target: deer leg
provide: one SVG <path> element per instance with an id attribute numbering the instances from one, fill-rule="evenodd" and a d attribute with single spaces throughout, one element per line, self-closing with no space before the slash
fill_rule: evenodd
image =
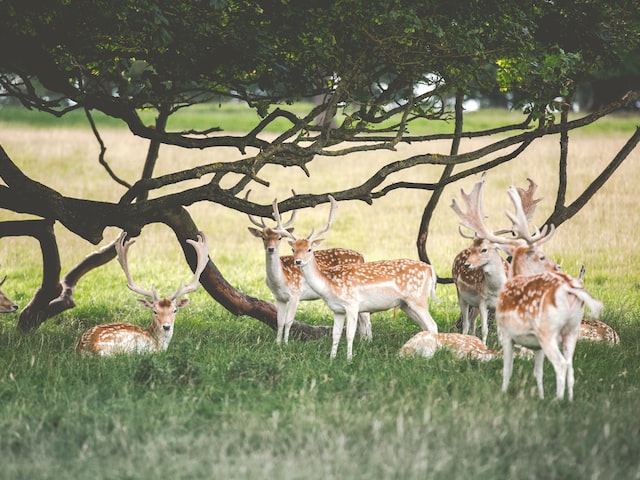
<path id="1" fill-rule="evenodd" d="M 563 344 L 563 355 L 567 362 L 567 392 L 569 401 L 573 400 L 574 373 L 573 362 L 572 360 L 576 344 L 579 337 L 579 329 L 576 330 L 566 335 Z"/>
<path id="2" fill-rule="evenodd" d="M 299 296 L 291 296 L 286 308 L 286 311 L 284 319 L 284 343 L 287 344 L 289 335 L 290 329 L 293 323 L 299 300 Z"/>
<path id="3" fill-rule="evenodd" d="M 335 358 L 337 354 L 338 346 L 341 337 L 345 319 L 345 313 L 340 313 L 334 312 L 334 319 L 332 335 L 332 347 L 331 351 L 330 358 Z"/>
<path id="4" fill-rule="evenodd" d="M 480 317 L 481 319 L 481 324 L 482 342 L 486 345 L 488 334 L 488 309 L 486 303 L 482 301 L 479 306 Z M 475 329 L 475 319 L 474 321 L 474 331 Z"/>
<path id="5" fill-rule="evenodd" d="M 352 349 L 356 331 L 358 314 L 357 310 L 351 310 L 346 313 L 347 323 L 346 327 L 347 347 L 347 360 L 352 360 Z"/>
<path id="6" fill-rule="evenodd" d="M 513 343 L 511 339 L 508 335 L 504 334 L 503 337 L 503 376 L 502 391 L 505 392 L 507 391 L 510 379 L 512 374 L 513 364 Z"/>
<path id="7" fill-rule="evenodd" d="M 563 400 L 568 368 L 568 363 L 558 347 L 558 343 L 554 337 L 548 338 L 539 338 L 540 344 L 546 356 L 552 364 L 554 368 L 556 376 L 556 397 Z"/>
<path id="8" fill-rule="evenodd" d="M 359 336 L 363 339 L 368 341 L 372 340 L 372 327 L 370 319 L 370 312 L 360 312 L 358 315 L 358 322 L 357 331 Z"/>
<path id="9" fill-rule="evenodd" d="M 471 307 L 463 300 L 459 298 L 459 303 L 461 312 L 462 322 L 462 334 L 468 334 L 469 330 L 469 320 L 471 312 L 470 313 Z"/>
<path id="10" fill-rule="evenodd" d="M 426 303 L 422 305 L 415 303 L 405 303 L 401 308 L 406 314 L 420 325 L 423 330 L 427 330 L 433 333 L 438 333 L 438 328 L 436 323 L 431 316 Z"/>
<path id="11" fill-rule="evenodd" d="M 287 302 L 276 300 L 277 314 L 277 324 L 276 343 L 280 344 L 283 338 L 284 331 L 284 327 L 286 322 L 287 308 Z"/>
<path id="12" fill-rule="evenodd" d="M 534 369 L 534 376 L 536 380 L 539 395 L 540 399 L 544 399 L 543 374 L 543 368 L 545 355 L 544 351 L 541 349 L 535 352 Z"/>

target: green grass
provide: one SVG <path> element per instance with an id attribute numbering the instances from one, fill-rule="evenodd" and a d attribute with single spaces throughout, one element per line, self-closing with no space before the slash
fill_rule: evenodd
<path id="1" fill-rule="evenodd" d="M 602 319 L 618 330 L 622 341 L 618 347 L 580 341 L 575 356 L 576 380 L 574 402 L 554 400 L 555 376 L 549 362 L 544 363 L 546 399 L 538 400 L 531 360 L 517 359 L 508 394 L 500 393 L 502 362 L 459 361 L 445 351 L 430 359 L 398 359 L 397 351 L 419 328 L 401 313 L 374 314 L 372 343 L 355 340 L 353 362 L 346 363 L 344 338 L 335 361 L 329 361 L 330 338 L 275 346 L 275 332 L 254 319 L 232 316 L 200 290 L 190 295 L 191 303 L 179 312 L 173 341 L 166 353 L 106 359 L 76 356 L 72 350 L 77 337 L 92 325 L 118 320 L 147 325 L 150 313 L 135 302 L 115 261 L 83 278 L 76 291 L 77 307 L 45 322 L 37 331 L 18 336 L 15 314 L 0 316 L 0 478 L 7 479 L 145 479 L 150 478 L 307 479 L 348 478 L 385 479 L 466 478 L 640 479 L 640 279 L 637 240 L 629 227 L 638 223 L 636 180 L 639 158 L 635 153 L 583 213 L 561 228 L 544 249 L 563 263 L 564 270 L 575 274 L 583 261 L 587 266 L 586 288 L 606 304 Z M 112 198 L 114 189 L 95 164 L 95 140 L 82 129 L 54 130 L 50 124 L 26 127 L 21 123 L 2 123 L 0 143 L 27 173 L 72 195 L 85 196 L 85 180 L 72 172 L 81 161 L 91 179 L 91 198 Z M 399 192 L 370 206 L 352 202 L 341 204 L 326 243 L 360 249 L 372 260 L 385 257 L 415 256 L 415 233 L 426 198 L 419 192 Z M 272 298 L 264 283 L 264 260 L 260 242 L 248 234 L 246 217 L 209 204 L 191 206 L 189 210 L 210 239 L 212 258 L 233 285 L 254 296 Z M 155 282 L 162 294 L 190 276 L 168 229 L 150 225 L 131 250 L 131 271 L 141 286 Z M 488 204 L 505 211 L 504 185 L 534 176 L 545 199 L 538 215 L 548 214 L 555 188 L 548 166 L 556 161 L 557 138 L 526 154 L 513 168 L 490 173 L 487 189 Z M 1 273 L 9 276 L 2 290 L 23 307 L 38 286 L 41 272 L 40 253 L 33 239 L 8 238 L 0 240 Z M 623 142 L 636 119 L 630 118 L 622 131 L 572 142 L 570 196 Z M 429 250 L 438 271 L 446 274 L 455 253 L 467 243 L 458 234 L 447 203 L 463 187 L 467 192 L 473 180 L 449 189 L 433 224 Z M 145 147 L 116 130 L 106 133 L 110 163 L 125 175 L 133 176 L 144 159 Z M 442 285 L 430 310 L 442 330 L 448 330 L 458 314 L 453 286 Z M 95 247 L 57 227 L 64 272 Z M 255 190 L 256 199 L 267 202 L 302 180 L 288 171 L 278 171 L 271 189 Z M 314 169 L 305 190 L 339 188 L 341 181 L 326 160 L 328 171 Z M 311 324 L 331 324 L 327 309 L 319 302 L 302 304 L 298 318 Z M 326 205 L 299 213 L 296 228 L 303 234 L 326 220 Z M 167 170 L 192 153 L 161 150 L 160 169 Z M 350 175 L 359 176 L 365 167 L 341 159 Z M 105 243 L 118 233 L 108 228 Z"/>
<path id="2" fill-rule="evenodd" d="M 356 342 L 354 362 L 347 364 L 343 357 L 328 361 L 329 340 L 292 343 L 283 349 L 275 346 L 272 332 L 252 320 L 232 318 L 214 306 L 181 311 L 175 340 L 164 354 L 106 359 L 76 357 L 72 351 L 78 318 L 95 314 L 80 309 L 30 335 L 18 338 L 7 324 L 1 338 L 0 422 L 3 478 L 321 478 L 636 478 L 640 435 L 637 414 L 640 373 L 637 324 L 619 329 L 624 343 L 619 347 L 581 343 L 574 358 L 577 370 L 576 400 L 572 403 L 537 399 L 531 361 L 517 361 L 509 395 L 499 394 L 501 362 L 457 361 L 444 351 L 430 360 L 397 358 L 397 349 L 415 330 L 414 326 L 388 315 L 376 321 L 374 343 Z M 553 372 L 546 367 L 546 392 L 553 392 Z M 215 313 L 216 321 L 203 324 L 201 317 Z"/>
<path id="3" fill-rule="evenodd" d="M 206 130 L 214 126 L 219 127 L 224 131 L 243 132 L 252 130 L 260 120 L 255 110 L 250 109 L 244 104 L 226 102 L 224 103 L 208 103 L 183 109 L 170 117 L 168 128 L 175 130 Z M 72 111 L 60 119 L 46 113 L 28 110 L 15 106 L 0 107 L 0 124 L 23 125 L 39 128 L 64 125 L 73 128 L 88 128 L 87 118 L 83 110 Z M 486 109 L 478 111 L 466 113 L 464 121 L 465 131 L 476 131 L 494 128 L 506 124 L 518 124 L 526 118 L 521 112 L 498 109 Z M 632 132 L 639 122 L 637 113 L 627 113 L 623 112 L 605 117 L 594 124 L 579 130 L 579 134 L 601 134 L 627 132 Z M 453 133 L 454 121 L 436 121 L 418 120 L 411 124 L 409 133 L 417 135 L 447 133 Z M 99 128 L 126 128 L 122 121 L 107 116 L 99 112 L 91 112 Z M 310 103 L 300 103 L 292 105 L 281 105 L 283 109 L 291 111 L 301 117 L 307 114 L 314 105 Z M 279 132 L 291 126 L 288 120 L 279 118 L 267 127 L 267 132 Z M 156 114 L 154 110 L 149 109 L 139 112 L 144 123 L 153 125 Z"/>

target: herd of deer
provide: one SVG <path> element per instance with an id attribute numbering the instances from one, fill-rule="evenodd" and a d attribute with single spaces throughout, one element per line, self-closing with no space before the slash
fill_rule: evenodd
<path id="1" fill-rule="evenodd" d="M 617 333 L 601 321 L 583 319 L 585 304 L 596 319 L 603 306 L 584 289 L 581 276 L 574 278 L 562 272 L 557 264 L 545 256 L 539 246 L 550 240 L 554 232 L 553 226 L 531 233 L 529 225 L 539 199 L 533 199 L 537 186 L 530 178 L 528 190 L 509 186 L 507 193 L 516 211 L 506 213 L 512 224 L 510 228 L 494 232 L 485 226 L 482 196 L 486 181 L 485 174 L 469 193 L 460 192 L 467 211 L 462 210 L 454 199 L 451 206 L 471 235 L 460 230 L 461 235 L 472 240 L 472 245 L 459 253 L 453 263 L 452 272 L 461 311 L 462 333 L 440 333 L 428 309 L 428 297 L 435 298 L 436 274 L 432 266 L 420 261 L 405 259 L 365 262 L 363 254 L 343 248 L 317 249 L 336 217 L 337 201 L 329 195 L 330 211 L 328 223 L 317 232 L 312 231 L 306 238 L 297 238 L 290 227 L 295 218 L 295 210 L 287 222 L 283 224 L 276 199 L 273 203 L 273 214 L 276 224 L 273 228 L 249 215 L 249 221 L 258 228 L 249 227 L 250 233 L 263 240 L 266 258 L 266 282 L 276 301 L 277 311 L 276 343 L 287 343 L 299 301 L 322 299 L 333 313 L 331 358 L 335 358 L 346 321 L 347 359 L 351 360 L 355 333 L 368 340 L 372 339 L 370 313 L 400 308 L 423 329 L 400 349 L 400 356 L 416 355 L 432 357 L 437 349 L 447 348 L 460 357 L 488 360 L 503 355 L 503 391 L 507 390 L 513 367 L 514 346 L 523 347 L 518 354 L 535 355 L 534 372 L 540 398 L 544 395 L 542 380 L 544 357 L 548 358 L 556 372 L 556 396 L 563 399 L 566 388 L 570 401 L 573 397 L 574 374 L 572 360 L 578 337 L 620 343 Z M 153 311 L 151 326 L 145 329 L 129 323 L 112 323 L 95 326 L 82 334 L 76 345 L 76 351 L 104 355 L 167 350 L 173 335 L 176 311 L 187 304 L 188 299 L 179 297 L 196 290 L 209 258 L 206 236 L 200 231 L 197 241 L 188 240 L 198 255 L 193 279 L 168 297 L 160 298 L 154 287 L 147 291 L 135 284 L 129 270 L 127 256 L 132 242 L 123 231 L 115 243 L 117 256 L 131 291 L 144 296 L 137 301 Z M 489 315 L 494 311 L 502 352 L 487 348 Z M 18 307 L 0 292 L 0 312 L 15 312 Z M 280 242 L 288 237 L 294 255 L 280 256 Z M 476 320 L 480 316 L 482 339 L 475 336 Z M 500 252 L 504 252 L 511 261 L 506 260 Z"/>

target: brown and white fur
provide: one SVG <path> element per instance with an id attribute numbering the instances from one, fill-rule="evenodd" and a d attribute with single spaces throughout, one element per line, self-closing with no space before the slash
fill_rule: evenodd
<path id="1" fill-rule="evenodd" d="M 574 381 L 573 356 L 580 331 L 585 305 L 590 309 L 593 316 L 597 317 L 603 307 L 602 303 L 589 294 L 584 288 L 582 281 L 561 272 L 554 271 L 528 275 L 515 275 L 506 282 L 499 295 L 496 311 L 496 320 L 501 338 L 504 358 L 502 390 L 506 392 L 512 372 L 513 364 L 513 345 L 517 344 L 536 351 L 534 371 L 540 398 L 544 397 L 543 380 L 543 364 L 545 355 L 553 365 L 556 375 L 556 396 L 560 399 L 564 398 L 566 387 L 568 399 L 572 401 Z M 522 207 L 515 187 L 509 187 L 508 192 L 516 210 L 515 214 L 507 212 L 520 234 L 525 237 Z M 514 255 L 521 254 L 516 251 Z"/>
<path id="2" fill-rule="evenodd" d="M 199 279 L 208 262 L 208 250 L 206 238 L 201 231 L 198 236 L 198 241 L 186 240 L 196 249 L 198 260 L 193 280 L 187 286 L 182 286 L 173 294 L 168 297 L 160 298 L 154 288 L 150 291 L 138 287 L 133 281 L 128 269 L 127 252 L 134 240 L 125 241 L 126 232 L 122 232 L 116 244 L 117 258 L 127 278 L 129 289 L 146 297 L 137 299 L 143 306 L 152 310 L 153 314 L 150 326 L 145 328 L 128 323 L 120 322 L 98 325 L 83 333 L 76 343 L 75 349 L 76 353 L 89 353 L 105 356 L 121 353 L 147 353 L 167 350 L 173 335 L 176 312 L 188 303 L 188 298 L 178 299 L 178 297 L 196 290 L 199 286 Z"/>
<path id="3" fill-rule="evenodd" d="M 275 299 L 277 311 L 277 322 L 276 343 L 288 343 L 290 329 L 293 323 L 299 302 L 317 300 L 321 298 L 306 282 L 299 267 L 295 266 L 293 256 L 280 256 L 280 246 L 282 238 L 282 234 L 267 226 L 263 220 L 258 221 L 249 214 L 249 219 L 257 228 L 248 227 L 249 232 L 256 237 L 262 239 L 265 251 L 266 263 L 266 282 Z M 340 248 L 333 248 L 314 252 L 318 265 L 322 269 L 342 264 L 357 263 L 364 263 L 364 256 L 356 251 Z M 370 315 L 364 311 L 358 315 L 358 332 L 364 339 L 371 339 L 371 330 Z M 295 217 L 295 210 L 289 220 L 283 226 L 289 233 L 293 233 L 293 228 L 289 228 Z"/>
<path id="4" fill-rule="evenodd" d="M 304 239 L 296 239 L 293 234 L 283 229 L 278 230 L 293 240 L 289 243 L 293 246 L 295 264 L 300 267 L 305 280 L 323 299 L 334 314 L 333 335 L 331 358 L 335 358 L 346 317 L 347 355 L 349 361 L 352 357 L 352 348 L 358 312 L 377 312 L 395 308 L 399 308 L 419 324 L 422 329 L 437 333 L 437 325 L 429 313 L 427 296 L 435 297 L 436 274 L 434 269 L 426 263 L 408 259 L 390 260 L 356 264 L 339 265 L 322 271 L 312 253 L 322 240 L 316 237 L 327 231 L 334 219 L 337 202 L 330 195 L 331 209 L 328 225 L 316 234 L 313 233 Z M 276 207 L 274 214 L 280 225 L 279 214 Z"/>
<path id="5" fill-rule="evenodd" d="M 484 224 L 483 195 L 486 177 L 483 173 L 481 180 L 475 184 L 470 195 L 461 190 L 461 196 L 468 210 L 464 213 L 453 199 L 451 206 L 460 218 L 463 225 L 475 232 L 473 236 L 466 235 L 460 230 L 462 236 L 473 239 L 473 244 L 459 253 L 454 260 L 452 268 L 452 277 L 455 284 L 461 311 L 462 325 L 462 334 L 475 333 L 476 318 L 479 312 L 481 320 L 482 340 L 486 345 L 488 333 L 488 318 L 490 309 L 495 310 L 498 294 L 508 277 L 518 274 L 530 274 L 557 270 L 555 262 L 549 261 L 539 249 L 540 239 L 537 238 L 528 243 L 520 238 L 503 239 L 497 243 L 497 234 L 490 233 Z M 523 212 L 527 221 L 531 218 L 540 199 L 534 200 L 533 196 L 537 185 L 529 178 L 529 190 L 517 189 L 523 208 Z M 513 257 L 511 266 L 500 254 L 501 249 Z"/>

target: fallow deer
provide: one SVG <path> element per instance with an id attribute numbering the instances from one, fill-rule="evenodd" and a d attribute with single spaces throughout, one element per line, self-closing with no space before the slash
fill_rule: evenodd
<path id="1" fill-rule="evenodd" d="M 400 348 L 399 353 L 400 357 L 418 356 L 429 358 L 433 357 L 437 350 L 444 349 L 451 351 L 457 357 L 461 359 L 474 359 L 482 361 L 488 361 L 498 357 L 500 353 L 487 347 L 478 337 L 472 335 L 446 332 L 440 333 L 434 333 L 427 331 L 420 331 L 410 339 Z"/>
<path id="2" fill-rule="evenodd" d="M 422 329 L 438 333 L 437 325 L 429 313 L 427 296 L 435 297 L 436 274 L 435 269 L 423 262 L 407 259 L 380 261 L 358 264 L 344 264 L 321 270 L 312 252 L 322 241 L 318 236 L 328 231 L 335 217 L 337 201 L 329 195 L 331 206 L 328 224 L 316 233 L 312 232 L 306 239 L 298 239 L 290 232 L 283 228 L 276 202 L 274 202 L 274 216 L 278 223 L 278 232 L 292 239 L 290 243 L 293 248 L 295 265 L 301 268 L 305 280 L 323 299 L 334 314 L 333 333 L 333 342 L 330 356 L 335 359 L 346 316 L 347 360 L 351 359 L 358 312 L 378 312 L 398 307 L 419 324 Z"/>
<path id="3" fill-rule="evenodd" d="M 0 290 L 0 313 L 11 313 L 17 311 L 18 305 L 12 301 Z M 0 283 L 0 287 L 6 282 L 7 277 L 5 276 Z"/>
<path id="4" fill-rule="evenodd" d="M 121 322 L 98 325 L 85 332 L 76 343 L 75 349 L 77 353 L 91 353 L 103 356 L 107 356 L 119 353 L 138 353 L 162 351 L 167 350 L 174 332 L 174 325 L 177 309 L 184 307 L 188 302 L 187 298 L 177 299 L 183 295 L 195 291 L 199 286 L 199 279 L 208 262 L 208 248 L 206 236 L 200 231 L 198 235 L 198 241 L 186 240 L 195 248 L 197 255 L 197 264 L 193 278 L 189 284 L 180 286 L 172 295 L 161 299 L 153 286 L 151 290 L 146 290 L 135 284 L 129 271 L 127 258 L 128 250 L 135 240 L 125 241 L 127 234 L 122 232 L 116 244 L 117 258 L 125 274 L 129 289 L 145 297 L 137 300 L 144 306 L 152 310 L 153 314 L 151 325 L 147 328 Z"/>
<path id="5" fill-rule="evenodd" d="M 556 395 L 558 399 L 564 398 L 566 388 L 569 400 L 573 400 L 574 373 L 572 361 L 576 343 L 580 333 L 580 327 L 585 305 L 590 309 L 593 316 L 597 317 L 603 307 L 602 303 L 587 292 L 580 280 L 558 271 L 549 271 L 532 275 L 515 275 L 506 282 L 499 295 L 496 310 L 496 320 L 503 347 L 504 361 L 502 391 L 507 392 L 513 366 L 513 348 L 515 344 L 536 350 L 534 372 L 540 398 L 544 398 L 543 379 L 543 365 L 545 355 L 553 365 L 556 376 Z M 529 242 L 535 237 L 522 230 L 526 222 L 522 210 L 521 202 L 515 187 L 509 187 L 508 193 L 516 209 L 516 213 L 507 212 L 519 235 Z M 543 238 L 553 232 L 552 226 L 546 235 L 538 231 L 536 236 Z M 562 352 L 558 345 L 562 343 Z"/>
<path id="6" fill-rule="evenodd" d="M 256 237 L 262 239 L 265 251 L 266 261 L 266 282 L 276 301 L 277 313 L 277 322 L 276 343 L 288 343 L 289 333 L 300 301 L 319 300 L 320 296 L 307 284 L 300 269 L 294 265 L 293 255 L 280 256 L 279 251 L 282 238 L 282 234 L 267 226 L 263 219 L 257 220 L 252 216 L 248 215 L 249 219 L 257 228 L 248 227 L 249 232 Z M 356 251 L 340 248 L 327 249 L 315 251 L 314 254 L 320 268 L 323 269 L 341 264 L 358 263 L 364 263 L 364 256 Z M 358 334 L 365 339 L 371 339 L 371 330 L 370 315 L 365 312 L 358 315 Z M 292 212 L 290 219 L 280 227 L 291 233 L 294 228 L 289 228 L 295 219 L 296 211 Z M 248 198 L 249 191 L 245 198 Z"/>
<path id="7" fill-rule="evenodd" d="M 460 305 L 462 322 L 462 333 L 475 333 L 475 323 L 479 312 L 481 320 L 482 340 L 486 345 L 488 333 L 488 318 L 490 309 L 495 309 L 499 292 L 509 276 L 516 274 L 528 274 L 557 269 L 557 265 L 546 258 L 535 243 L 541 243 L 540 238 L 506 238 L 498 237 L 498 233 L 489 232 L 483 223 L 484 213 L 482 197 L 487 176 L 483 173 L 481 180 L 475 184 L 469 195 L 461 189 L 461 196 L 467 207 L 467 212 L 463 212 L 454 199 L 451 206 L 461 220 L 461 224 L 473 231 L 473 236 L 466 235 L 460 230 L 462 236 L 473 239 L 473 244 L 459 253 L 454 260 L 452 274 Z M 517 188 L 525 224 L 530 220 L 540 199 L 533 200 L 533 196 L 537 185 L 529 178 L 529 186 L 527 190 Z M 499 250 L 503 250 L 512 256 L 512 266 L 500 255 Z"/>
<path id="8" fill-rule="evenodd" d="M 608 343 L 614 345 L 619 345 L 620 339 L 617 331 L 603 321 L 592 319 L 583 318 L 580 327 L 580 339 L 584 339 L 592 341 L 599 341 Z M 585 265 L 583 263 L 579 274 L 578 279 L 582 281 L 586 271 Z"/>

